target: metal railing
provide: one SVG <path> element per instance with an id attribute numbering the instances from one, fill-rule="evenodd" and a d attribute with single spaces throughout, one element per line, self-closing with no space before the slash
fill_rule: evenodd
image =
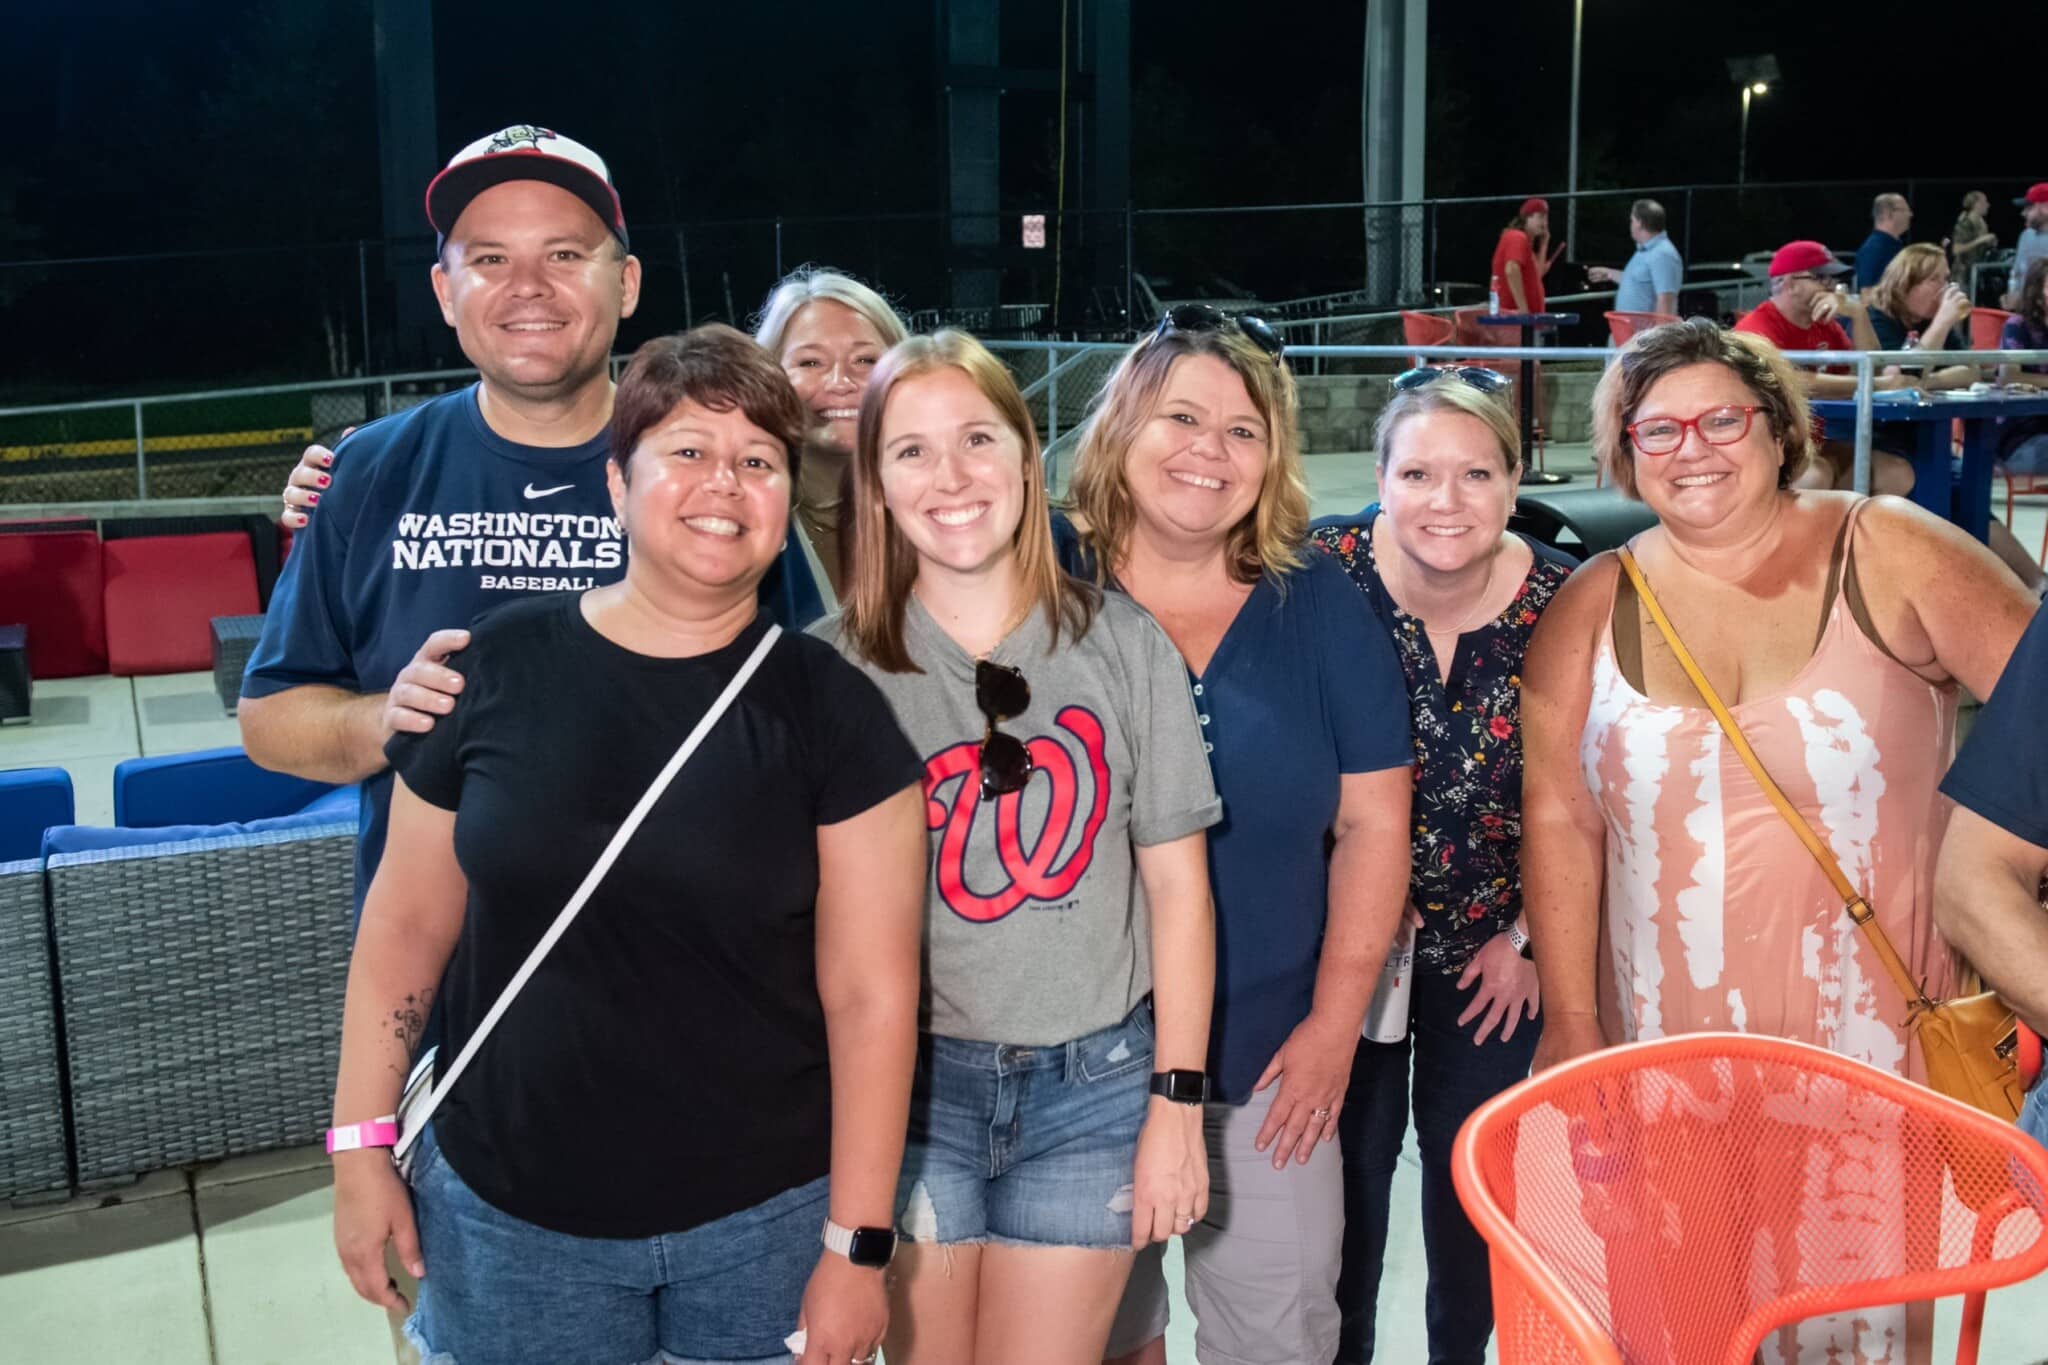
<path id="1" fill-rule="evenodd" d="M 280 487 L 306 443 L 333 441 L 349 426 L 404 409 L 476 379 L 474 369 L 448 369 L 352 379 L 0 409 L 0 507 L 30 505 L 45 514 L 120 504 L 150 505 L 200 498 L 270 498 Z M 1126 343 L 994 339 L 986 344 L 1014 371 L 1051 458 L 1078 426 L 1110 373 L 1131 347 Z M 1855 487 L 1868 490 L 1877 376 L 1886 365 L 2048 365 L 2048 351 L 1983 350 L 1786 353 L 1799 365 L 1848 370 L 1855 379 Z M 1414 358 L 1609 363 L 1618 352 L 1612 347 L 1445 346 L 1292 344 L 1286 353 L 1298 374 L 1331 361 L 1383 362 L 1388 374 L 1407 367 Z M 252 413 L 260 428 L 224 417 L 219 433 L 193 431 L 194 420 L 175 416 L 183 408 L 214 414 Z M 76 431 L 81 421 L 110 419 L 122 434 L 110 439 L 101 427 Z M 79 476 L 68 486 L 64 476 L 74 466 Z M 614 375 L 628 357 L 612 357 Z"/>

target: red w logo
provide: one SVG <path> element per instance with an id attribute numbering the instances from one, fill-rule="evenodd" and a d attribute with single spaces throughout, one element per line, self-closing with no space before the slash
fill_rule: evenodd
<path id="1" fill-rule="evenodd" d="M 966 885 L 965 856 L 979 810 L 979 743 L 964 740 L 927 760 L 925 783 L 928 830 L 944 830 L 935 868 L 940 895 L 955 913 L 970 921 L 986 923 L 1004 918 L 1026 900 L 1057 901 L 1069 896 L 1092 862 L 1095 840 L 1107 813 L 1110 776 L 1101 721 L 1085 707 L 1068 706 L 1058 713 L 1054 722 L 1081 742 L 1092 772 L 1092 798 L 1077 846 L 1057 868 L 1052 865 L 1070 834 L 1079 799 L 1078 771 L 1068 748 L 1053 736 L 1035 736 L 1027 745 L 1035 766 L 1032 781 L 1043 775 L 1052 786 L 1043 827 L 1028 852 L 1024 847 L 1021 825 L 1022 792 L 1006 794 L 995 800 L 997 855 L 1009 882 L 999 890 L 985 896 Z M 938 797 L 941 788 L 958 779 L 950 807 Z"/>

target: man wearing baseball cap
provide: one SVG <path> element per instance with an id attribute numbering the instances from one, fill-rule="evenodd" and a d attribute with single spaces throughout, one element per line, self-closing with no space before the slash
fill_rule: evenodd
<path id="1" fill-rule="evenodd" d="M 1541 313 L 1545 308 L 1544 278 L 1564 248 L 1563 242 L 1546 254 L 1548 201 L 1535 196 L 1524 201 L 1502 233 L 1493 254 L 1491 269 L 1501 311 L 1526 314 Z"/>
<path id="2" fill-rule="evenodd" d="M 1856 295 L 1835 289 L 1834 281 L 1850 272 L 1820 241 L 1796 239 L 1774 252 L 1768 270 L 1770 296 L 1735 323 L 1735 330 L 1760 335 L 1784 351 L 1845 351 L 1879 349 L 1864 303 Z M 1816 419 L 1816 437 L 1823 457 L 1804 476 L 1809 485 L 1850 487 L 1853 476 L 1853 448 L 1840 441 L 1826 441 L 1822 424 Z M 1883 451 L 1873 451 L 1872 486 L 1875 492 L 1906 494 L 1913 485 L 1913 469 L 1908 461 Z M 1823 398 L 1852 397 L 1857 380 L 1844 366 L 1824 370 L 1800 369 L 1810 396 Z M 1903 378 L 1895 366 L 1872 378 L 1874 389 L 1900 388 Z M 1847 319 L 1854 330 L 1853 338 L 1838 319 Z"/>
<path id="3" fill-rule="evenodd" d="M 636 307 L 641 273 L 605 163 L 588 148 L 547 128 L 519 124 L 463 147 L 428 187 L 425 212 L 440 241 L 430 280 L 447 323 L 481 376 L 477 383 L 367 424 L 341 442 L 307 499 L 319 512 L 296 539 L 244 678 L 239 716 L 245 747 L 262 766 L 330 783 L 362 783 L 356 913 L 383 848 L 392 782 L 383 747 L 395 731 L 424 731 L 451 708 L 463 681 L 442 662 L 469 641 L 465 626 L 483 610 L 530 594 L 589 588 L 622 578 L 625 546 L 607 488 L 605 431 L 613 403 L 608 361 L 621 319 Z"/>
<path id="4" fill-rule="evenodd" d="M 2033 261 L 2048 255 L 2048 181 L 2031 185 L 2026 194 L 2014 200 L 2015 205 L 2021 208 L 2024 226 L 2016 242 L 2007 303 L 2007 308 L 2017 312 L 2019 295 L 2028 268 Z"/>

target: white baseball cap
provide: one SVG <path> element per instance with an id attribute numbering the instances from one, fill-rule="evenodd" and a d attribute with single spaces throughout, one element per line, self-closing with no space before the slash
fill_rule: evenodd
<path id="1" fill-rule="evenodd" d="M 622 208 L 604 161 L 588 147 L 552 130 L 533 125 L 513 125 L 473 142 L 457 153 L 426 188 L 426 215 L 443 242 L 465 207 L 486 189 L 510 180 L 535 180 L 559 186 L 585 202 L 626 247 L 630 248 Z"/>

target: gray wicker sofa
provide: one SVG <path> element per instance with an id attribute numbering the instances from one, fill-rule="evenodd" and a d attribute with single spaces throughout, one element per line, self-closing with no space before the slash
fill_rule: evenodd
<path id="1" fill-rule="evenodd" d="M 30 1199 L 71 1188 L 113 1184 L 155 1170 L 316 1141 L 328 1120 L 350 948 L 356 792 L 334 789 L 298 813 L 240 824 L 162 829 L 53 828 L 39 860 L 0 865 L 0 1200 Z"/>

